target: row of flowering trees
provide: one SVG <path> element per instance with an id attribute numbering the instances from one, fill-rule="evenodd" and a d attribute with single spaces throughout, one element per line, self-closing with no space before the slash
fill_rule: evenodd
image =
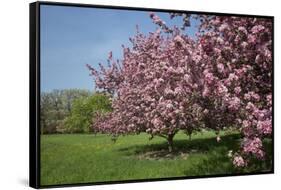
<path id="1" fill-rule="evenodd" d="M 129 40 L 133 43 L 131 48 L 123 47 L 123 57 L 121 61 L 113 59 L 111 51 L 108 60 L 110 66 L 106 68 L 101 65 L 98 70 L 88 66 L 95 80 L 96 87 L 112 94 L 112 102 L 113 112 L 99 117 L 93 125 L 94 131 L 112 134 L 114 138 L 119 135 L 147 133 L 152 137 L 156 135 L 166 138 L 169 146 L 169 151 L 173 151 L 173 138 L 178 131 L 182 130 L 189 134 L 196 130 L 204 128 L 211 128 L 218 132 L 222 129 L 235 126 L 240 130 L 243 137 L 241 144 L 241 150 L 237 151 L 233 157 L 233 164 L 240 167 L 246 166 L 252 157 L 263 159 L 265 155 L 262 142 L 265 137 L 270 137 L 272 132 L 272 19 L 263 18 L 199 15 L 171 14 L 171 19 L 178 16 L 183 18 L 183 26 L 179 28 L 175 26 L 171 28 L 155 14 L 151 12 L 150 17 L 155 24 L 159 26 L 158 30 L 147 35 L 142 34 L 137 30 L 136 36 Z M 189 37 L 185 32 L 190 24 L 191 17 L 201 20 L 195 38 Z"/>

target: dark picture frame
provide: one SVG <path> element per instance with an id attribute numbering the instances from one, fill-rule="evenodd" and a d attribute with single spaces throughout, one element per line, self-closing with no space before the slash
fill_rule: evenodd
<path id="1" fill-rule="evenodd" d="M 219 177 L 251 175 L 264 174 L 270 174 L 274 173 L 274 17 L 272 16 L 253 15 L 225 13 L 209 12 L 195 11 L 162 9 L 118 6 L 100 5 L 51 2 L 39 2 L 30 3 L 29 12 L 30 17 L 29 30 L 30 45 L 29 49 L 30 63 L 29 102 L 29 122 L 30 120 L 29 136 L 29 185 L 34 188 L 43 188 L 60 187 L 79 186 L 92 185 L 111 184 L 145 182 L 153 181 L 174 180 Z M 40 92 L 41 87 L 40 84 L 41 80 L 40 69 L 40 56 L 41 52 L 40 47 L 40 5 L 58 6 L 96 8 L 101 8 L 111 10 L 125 10 L 140 11 L 163 12 L 179 13 L 200 14 L 204 14 L 220 16 L 254 17 L 259 18 L 266 18 L 272 20 L 272 59 L 273 61 L 272 66 L 273 70 L 272 79 L 272 147 L 272 169 L 269 171 L 265 171 L 250 173 L 244 173 L 216 175 L 204 175 L 177 177 L 145 179 L 141 179 L 120 181 L 111 181 L 87 183 L 60 184 L 46 185 L 40 185 L 40 168 L 42 163 L 40 161 L 40 136 L 41 132 L 40 125 Z"/>

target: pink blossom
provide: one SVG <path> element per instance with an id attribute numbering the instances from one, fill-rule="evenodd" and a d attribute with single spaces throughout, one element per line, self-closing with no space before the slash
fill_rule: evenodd
<path id="1" fill-rule="evenodd" d="M 243 143 L 244 147 L 243 145 L 243 151 L 246 153 L 251 153 L 255 155 L 259 158 L 262 159 L 264 157 L 264 153 L 261 148 L 262 148 L 262 142 L 260 138 L 256 137 L 252 138 L 245 138 Z"/>
<path id="2" fill-rule="evenodd" d="M 238 97 L 234 97 L 230 99 L 228 103 L 229 103 L 228 108 L 233 111 L 235 111 L 239 109 L 240 107 L 241 101 Z"/>
<path id="3" fill-rule="evenodd" d="M 217 87 L 218 91 L 218 95 L 223 96 L 221 95 L 226 95 L 226 94 L 228 91 L 227 87 L 221 83 L 219 84 L 218 85 L 218 89 Z"/>
<path id="4" fill-rule="evenodd" d="M 254 104 L 252 102 L 248 102 L 246 106 L 246 109 L 252 111 L 256 108 Z"/>
<path id="5" fill-rule="evenodd" d="M 257 39 L 256 36 L 252 35 L 248 35 L 248 42 L 253 44 L 254 42 L 255 44 Z"/>
<path id="6" fill-rule="evenodd" d="M 233 165 L 235 165 L 237 167 L 242 167 L 246 166 L 246 162 L 244 160 L 241 156 L 235 156 L 233 160 Z"/>
<path id="7" fill-rule="evenodd" d="M 228 79 L 230 81 L 234 81 L 238 80 L 238 76 L 233 73 L 230 73 Z"/>
<path id="8" fill-rule="evenodd" d="M 220 37 L 219 38 L 218 36 L 217 41 L 221 46 L 223 44 L 224 40 Z"/>
<path id="9" fill-rule="evenodd" d="M 247 34 L 248 33 L 246 28 L 241 26 L 239 28 L 238 26 L 238 31 L 243 32 L 241 33 Z"/>
<path id="10" fill-rule="evenodd" d="M 257 26 L 254 26 L 251 30 L 252 33 L 258 33 L 263 30 L 264 30 L 264 26 L 260 25 L 255 25 Z"/>
<path id="11" fill-rule="evenodd" d="M 227 28 L 228 30 L 229 25 L 228 27 L 228 24 L 224 23 L 219 27 L 219 31 L 222 32 L 224 32 Z"/>
<path id="12" fill-rule="evenodd" d="M 241 46 L 245 49 L 248 45 L 248 43 L 244 41 L 244 42 L 241 43 Z"/>
<path id="13" fill-rule="evenodd" d="M 266 96 L 266 99 L 269 105 L 272 105 L 272 95 L 270 94 Z"/>
<path id="14" fill-rule="evenodd" d="M 263 121 L 258 121 L 257 128 L 262 134 L 268 135 L 272 133 L 272 121 L 270 120 L 267 120 Z"/>
<path id="15" fill-rule="evenodd" d="M 210 91 L 208 87 L 204 87 L 204 89 L 202 95 L 203 97 L 207 97 L 210 93 Z"/>
<path id="16" fill-rule="evenodd" d="M 250 123 L 248 120 L 243 120 L 242 125 L 245 129 L 246 128 L 250 127 L 251 124 Z"/>
<path id="17" fill-rule="evenodd" d="M 109 60 L 112 60 L 112 51 L 110 51 L 108 57 Z"/>
<path id="18" fill-rule="evenodd" d="M 178 35 L 177 35 L 174 39 L 174 41 L 182 45 L 186 42 L 182 39 L 182 37 Z"/>
<path id="19" fill-rule="evenodd" d="M 182 88 L 178 87 L 176 87 L 174 91 L 175 94 L 181 94 L 183 92 Z"/>
<path id="20" fill-rule="evenodd" d="M 187 74 L 184 75 L 184 79 L 186 82 L 190 82 L 191 77 Z"/>
<path id="21" fill-rule="evenodd" d="M 208 84 L 211 84 L 213 82 L 214 78 L 213 74 L 208 72 L 205 72 L 205 79 Z"/>
<path id="22" fill-rule="evenodd" d="M 217 65 L 218 71 L 221 73 L 225 72 L 224 71 L 224 65 L 220 63 L 218 64 Z"/>
<path id="23" fill-rule="evenodd" d="M 238 94 L 236 95 L 240 94 L 241 90 L 241 87 L 237 86 L 239 87 L 235 87 L 234 90 L 235 94 Z"/>

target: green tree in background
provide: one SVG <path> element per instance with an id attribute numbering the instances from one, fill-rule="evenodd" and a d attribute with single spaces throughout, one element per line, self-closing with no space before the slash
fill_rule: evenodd
<path id="1" fill-rule="evenodd" d="M 80 98 L 73 101 L 73 103 L 71 113 L 64 121 L 64 125 L 66 132 L 71 133 L 82 133 L 89 132 L 93 118 L 93 117 L 97 112 L 99 113 L 103 113 L 111 111 L 111 102 L 108 96 L 104 94 L 100 93 L 95 93 L 94 95 L 84 98 Z"/>
<path id="2" fill-rule="evenodd" d="M 42 92 L 41 95 L 40 104 L 41 134 L 45 134 L 56 133 L 60 132 L 61 133 L 65 132 L 64 122 L 65 118 L 71 114 L 72 105 L 75 99 L 84 98 L 91 96 L 92 94 L 91 92 L 87 90 L 75 89 L 67 89 L 65 90 L 54 90 L 50 92 Z"/>

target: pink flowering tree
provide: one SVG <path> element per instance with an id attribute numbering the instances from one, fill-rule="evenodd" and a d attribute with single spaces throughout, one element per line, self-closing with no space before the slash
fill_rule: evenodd
<path id="1" fill-rule="evenodd" d="M 96 120 L 94 127 L 97 132 L 111 133 L 114 137 L 123 134 L 136 134 L 144 132 L 166 138 L 171 151 L 173 137 L 180 130 L 184 130 L 190 134 L 195 130 L 199 130 L 203 128 L 211 128 L 218 132 L 225 128 L 233 127 L 241 131 L 243 138 L 240 149 L 233 155 L 233 164 L 239 167 L 246 166 L 252 158 L 264 159 L 265 153 L 263 146 L 263 139 L 271 136 L 272 128 L 272 23 L 270 19 L 262 18 L 210 16 L 195 16 L 201 21 L 195 40 L 184 34 L 190 24 L 190 14 L 171 14 L 171 18 L 178 16 L 183 17 L 183 25 L 180 30 L 176 27 L 170 28 L 156 15 L 152 13 L 150 16 L 155 24 L 162 29 L 147 36 L 139 33 L 131 40 L 133 45 L 131 49 L 124 47 L 124 55 L 123 60 L 119 62 L 112 59 L 112 52 L 109 56 L 110 67 L 105 68 L 101 65 L 100 71 L 89 67 L 95 79 L 96 86 L 111 93 L 113 98 L 113 112 Z"/>
<path id="2" fill-rule="evenodd" d="M 115 137 L 119 135 L 134 134 L 145 132 L 153 136 L 157 135 L 163 137 L 167 140 L 169 147 L 169 151 L 172 151 L 173 145 L 173 138 L 179 130 L 183 130 L 190 134 L 194 130 L 198 129 L 200 125 L 202 108 L 195 100 L 198 96 L 202 96 L 198 92 L 198 84 L 202 78 L 201 73 L 202 66 L 198 65 L 196 45 L 193 40 L 186 35 L 181 34 L 177 27 L 172 30 L 166 28 L 171 33 L 168 35 L 161 35 L 161 30 L 145 35 L 138 32 L 135 37 L 131 39 L 132 44 L 132 48 L 123 48 L 124 53 L 123 60 L 119 62 L 113 60 L 111 52 L 108 60 L 110 65 L 106 70 L 101 64 L 99 71 L 89 66 L 89 68 L 95 79 L 96 86 L 100 89 L 105 90 L 112 94 L 112 99 L 113 112 L 95 121 L 93 128 L 98 132 L 109 133 Z"/>

